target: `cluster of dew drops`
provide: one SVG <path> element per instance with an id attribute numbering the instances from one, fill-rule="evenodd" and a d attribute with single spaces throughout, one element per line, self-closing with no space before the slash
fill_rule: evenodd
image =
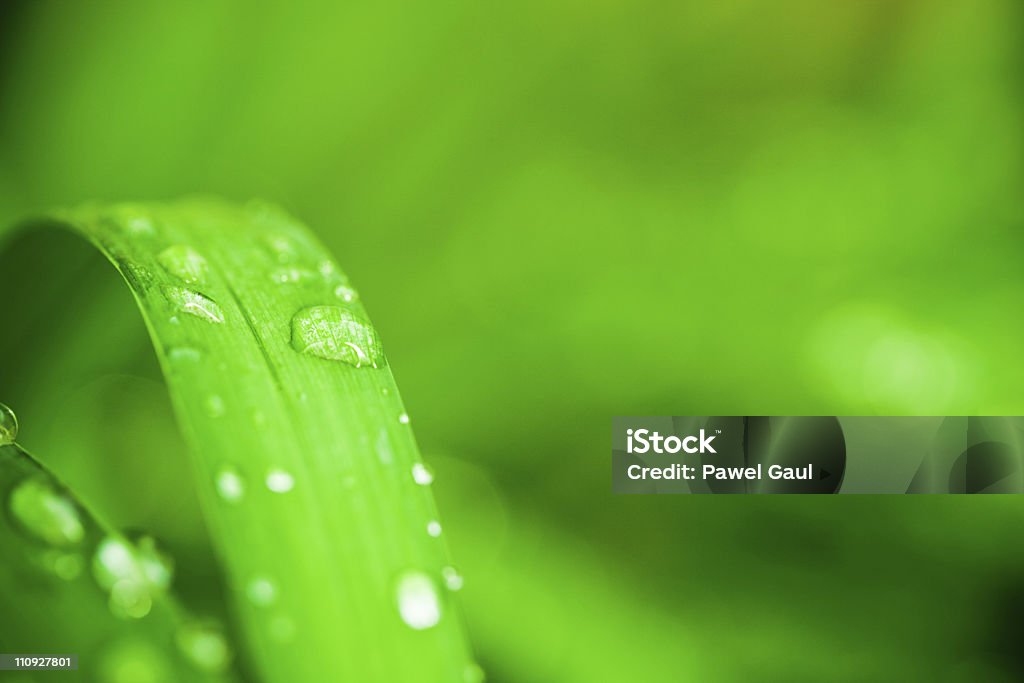
<path id="1" fill-rule="evenodd" d="M 150 613 L 156 600 L 170 588 L 174 572 L 174 562 L 156 543 L 152 537 L 142 534 L 107 534 L 91 546 L 98 534 L 91 532 L 91 525 L 76 502 L 47 474 L 40 472 L 28 476 L 13 486 L 8 496 L 7 507 L 16 529 L 36 546 L 30 553 L 30 561 L 59 580 L 71 582 L 81 580 L 88 566 L 90 578 L 106 597 L 110 611 L 117 617 L 128 620 L 142 619 Z M 175 639 L 183 657 L 200 670 L 214 672 L 225 671 L 234 657 L 222 627 L 215 619 L 189 620 L 177 628 Z M 18 434 L 18 422 L 13 410 L 0 403 L 0 447 L 12 445 Z M 134 664 L 139 666 L 166 667 L 166 663 L 158 661 L 160 654 L 147 651 L 141 659 L 137 652 L 132 655 Z M 128 654 L 129 646 L 115 643 L 107 654 L 108 664 L 113 667 Z"/>
<path id="2" fill-rule="evenodd" d="M 336 299 L 334 303 L 302 308 L 294 314 L 290 322 L 291 346 L 298 352 L 331 361 L 340 361 L 356 368 L 378 368 L 386 363 L 381 344 L 374 327 L 351 308 L 360 296 L 328 259 L 310 267 L 301 265 L 300 250 L 291 238 L 279 233 L 264 235 L 263 242 L 273 264 L 268 278 L 278 286 L 309 285 L 318 281 L 326 285 Z M 222 324 L 225 320 L 224 312 L 214 299 L 198 290 L 208 284 L 210 268 L 204 256 L 190 245 L 174 244 L 163 249 L 156 258 L 160 266 L 181 284 L 162 288 L 165 298 L 179 312 L 211 324 Z M 399 615 L 405 624 L 416 631 L 436 627 L 443 615 L 442 602 L 434 580 L 421 570 L 408 570 L 399 575 L 395 583 L 395 598 Z M 236 468 L 225 466 L 215 475 L 215 489 L 220 498 L 231 505 L 242 502 L 248 485 Z M 248 582 L 245 592 L 250 602 L 257 607 L 269 607 L 276 601 L 278 589 L 271 578 L 259 575 Z M 274 468 L 266 473 L 263 484 L 273 494 L 288 494 L 295 486 L 294 477 L 285 470 Z M 446 566 L 440 571 L 444 588 L 453 592 L 462 589 L 463 578 L 454 567 Z M 427 486 L 433 482 L 433 473 L 424 464 L 416 462 L 411 469 L 411 477 L 417 485 Z M 145 215 L 140 214 L 124 222 L 128 230 L 155 233 L 155 228 Z M 291 634 L 295 627 L 288 618 L 278 616 L 271 624 L 271 633 L 284 638 Z M 225 414 L 224 401 L 216 395 L 207 398 L 204 409 L 211 418 Z M 275 210 L 260 203 L 252 203 L 246 208 L 256 219 L 263 219 Z M 171 350 L 171 357 L 197 360 L 198 350 L 179 347 Z M 466 667 L 465 681 L 483 681 L 483 673 L 475 663 Z M 442 530 L 439 521 L 430 520 L 425 531 L 432 538 L 441 537 Z M 409 416 L 402 412 L 397 419 L 401 425 L 409 425 Z"/>

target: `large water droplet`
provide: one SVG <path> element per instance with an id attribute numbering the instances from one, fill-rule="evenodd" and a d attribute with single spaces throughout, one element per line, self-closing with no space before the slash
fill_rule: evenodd
<path id="1" fill-rule="evenodd" d="M 277 493 L 285 493 L 291 491 L 294 486 L 294 479 L 292 475 L 286 471 L 281 469 L 272 469 L 267 474 L 265 481 L 267 488 L 271 491 Z"/>
<path id="2" fill-rule="evenodd" d="M 4 404 L 0 403 L 0 446 L 14 443 L 18 433 L 18 422 L 16 416 L 12 410 Z"/>
<path id="3" fill-rule="evenodd" d="M 253 604 L 259 607 L 265 607 L 274 603 L 277 596 L 277 589 L 274 583 L 269 579 L 265 577 L 256 577 L 249 582 L 246 587 L 246 595 Z"/>
<path id="4" fill-rule="evenodd" d="M 400 617 L 408 626 L 416 630 L 421 630 L 433 627 L 440 621 L 442 614 L 441 604 L 433 581 L 426 575 L 419 571 L 412 570 L 404 573 L 398 579 L 396 587 L 396 596 Z"/>
<path id="5" fill-rule="evenodd" d="M 226 670 L 232 658 L 232 652 L 221 627 L 213 622 L 191 622 L 180 628 L 176 634 L 176 641 L 181 651 L 190 662 L 199 669 L 207 672 L 218 673 Z"/>
<path id="6" fill-rule="evenodd" d="M 300 310 L 292 319 L 292 347 L 301 352 L 331 360 L 340 360 L 356 367 L 378 367 L 385 362 L 383 350 L 375 330 L 367 321 L 362 320 L 351 312 L 337 306 L 317 306 Z"/>
<path id="7" fill-rule="evenodd" d="M 229 502 L 238 502 L 243 498 L 245 490 L 245 486 L 241 477 L 236 470 L 229 468 L 223 468 L 216 474 L 215 481 L 217 491 L 221 498 Z"/>
<path id="8" fill-rule="evenodd" d="M 414 480 L 417 484 L 426 486 L 431 484 L 434 478 L 431 470 L 421 463 L 415 463 L 412 467 L 411 471 Z"/>
<path id="9" fill-rule="evenodd" d="M 180 311 L 212 323 L 224 323 L 224 312 L 217 303 L 200 293 L 185 288 L 165 286 L 163 292 L 168 301 Z"/>
<path id="10" fill-rule="evenodd" d="M 207 261 L 201 254 L 189 246 L 185 245 L 174 245 L 162 250 L 158 256 L 159 262 L 167 272 L 188 284 L 200 284 L 205 283 L 209 268 Z"/>
<path id="11" fill-rule="evenodd" d="M 47 479 L 36 477 L 24 481 L 13 490 L 9 499 L 9 507 L 12 514 L 25 529 L 38 538 L 53 546 L 68 546 L 78 544 L 83 540 L 85 532 L 79 511 L 75 503 L 62 493 Z"/>

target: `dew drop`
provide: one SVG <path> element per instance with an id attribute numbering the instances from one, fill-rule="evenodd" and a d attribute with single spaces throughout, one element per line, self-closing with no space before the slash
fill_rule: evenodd
<path id="1" fill-rule="evenodd" d="M 427 529 L 428 534 L 432 537 L 439 537 L 442 532 L 442 527 L 440 523 L 436 520 L 432 520 L 427 523 Z"/>
<path id="2" fill-rule="evenodd" d="M 308 281 L 317 278 L 316 274 L 311 271 L 294 267 L 286 267 L 274 270 L 271 274 L 271 280 L 276 283 L 281 284 L 295 284 Z"/>
<path id="3" fill-rule="evenodd" d="M 441 571 L 442 577 L 448 590 L 456 592 L 462 589 L 464 581 L 462 576 L 454 567 L 446 566 Z"/>
<path id="4" fill-rule="evenodd" d="M 376 451 L 380 462 L 384 465 L 390 465 L 393 461 L 393 453 L 388 435 L 388 434 L 385 430 L 381 430 L 376 441 Z"/>
<path id="5" fill-rule="evenodd" d="M 221 396 L 213 394 L 204 399 L 204 409 L 207 415 L 212 418 L 217 418 L 221 417 L 225 414 L 226 410 L 225 402 Z"/>
<path id="6" fill-rule="evenodd" d="M 212 323 L 224 323 L 223 311 L 217 303 L 200 293 L 185 288 L 165 286 L 163 292 L 168 301 L 180 311 Z"/>
<path id="7" fill-rule="evenodd" d="M 336 268 L 334 264 L 329 260 L 322 260 L 318 265 L 318 270 L 320 274 L 326 278 L 328 277 L 332 277 L 337 273 Z"/>
<path id="8" fill-rule="evenodd" d="M 199 362 L 202 356 L 200 351 L 191 347 L 174 347 L 168 351 L 168 356 L 169 360 L 175 363 L 195 363 Z"/>
<path id="9" fill-rule="evenodd" d="M 36 477 L 24 481 L 13 490 L 9 499 L 9 507 L 12 514 L 24 528 L 36 537 L 53 546 L 68 546 L 80 543 L 86 535 L 79 511 L 74 502 L 54 487 L 48 480 Z"/>
<path id="10" fill-rule="evenodd" d="M 170 274 L 188 284 L 200 284 L 205 283 L 209 268 L 207 261 L 201 254 L 191 247 L 186 245 L 173 245 L 161 251 L 157 258 L 162 267 Z"/>
<path id="11" fill-rule="evenodd" d="M 337 297 L 346 303 L 351 303 L 359 299 L 358 294 L 354 289 L 347 285 L 339 285 L 334 292 Z"/>
<path id="12" fill-rule="evenodd" d="M 410 423 L 410 419 L 407 413 L 404 413 L 400 414 L 398 419 L 400 424 L 406 425 Z"/>
<path id="13" fill-rule="evenodd" d="M 217 491 L 221 498 L 228 502 L 234 503 L 239 501 L 244 497 L 245 486 L 241 477 L 235 469 L 225 468 L 220 470 L 216 476 L 215 481 Z"/>
<path id="14" fill-rule="evenodd" d="M 484 670 L 476 662 L 470 662 L 464 667 L 463 676 L 464 683 L 484 683 L 486 678 Z"/>
<path id="15" fill-rule="evenodd" d="M 433 627 L 440 621 L 442 614 L 441 604 L 433 581 L 422 572 L 412 570 L 404 573 L 399 577 L 396 588 L 396 596 L 400 617 L 408 626 L 416 630 L 423 630 Z"/>
<path id="16" fill-rule="evenodd" d="M 297 260 L 298 256 L 298 251 L 293 243 L 288 237 L 278 234 L 272 234 L 264 237 L 263 241 L 272 257 L 281 263 L 288 263 Z"/>
<path id="17" fill-rule="evenodd" d="M 149 536 L 142 536 L 136 542 L 136 558 L 147 584 L 161 591 L 168 589 L 173 578 L 174 568 L 173 560 L 158 547 L 154 539 Z"/>
<path id="18" fill-rule="evenodd" d="M 15 442 L 18 432 L 18 422 L 16 416 L 12 410 L 4 404 L 0 403 L 0 446 L 7 445 Z"/>
<path id="19" fill-rule="evenodd" d="M 116 208 L 111 217 L 119 229 L 126 234 L 137 236 L 153 236 L 156 231 L 156 226 L 151 216 L 140 207 L 123 205 Z"/>
<path id="20" fill-rule="evenodd" d="M 246 587 L 246 594 L 251 603 L 259 607 L 265 607 L 274 603 L 277 596 L 277 591 L 276 587 L 272 581 L 265 577 L 256 577 L 250 581 Z"/>
<path id="21" fill-rule="evenodd" d="M 429 485 L 433 482 L 434 478 L 433 474 L 430 469 L 421 463 L 415 463 L 411 469 L 413 478 L 416 483 L 424 486 Z"/>
<path id="22" fill-rule="evenodd" d="M 297 351 L 330 360 L 339 360 L 357 367 L 378 366 L 384 363 L 384 355 L 378 336 L 372 326 L 349 311 L 336 306 L 317 306 L 300 310 L 293 318 L 291 344 Z"/>
<path id="23" fill-rule="evenodd" d="M 212 622 L 191 622 L 180 628 L 176 634 L 176 641 L 180 650 L 195 667 L 203 671 L 214 673 L 220 673 L 226 670 L 232 658 L 233 654 L 221 627 L 217 624 Z"/>
<path id="24" fill-rule="evenodd" d="M 267 474 L 265 481 L 267 488 L 274 493 L 286 493 L 292 490 L 294 486 L 294 479 L 292 475 L 286 471 L 281 469 L 272 469 Z"/>
<path id="25" fill-rule="evenodd" d="M 81 573 L 84 564 L 81 556 L 76 553 L 58 553 L 53 559 L 51 567 L 54 573 L 63 580 L 67 581 L 71 581 L 77 578 Z"/>

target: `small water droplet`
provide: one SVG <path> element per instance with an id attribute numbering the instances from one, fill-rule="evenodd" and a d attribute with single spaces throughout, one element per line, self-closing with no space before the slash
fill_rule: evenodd
<path id="1" fill-rule="evenodd" d="M 157 546 L 156 542 L 152 537 L 144 535 L 136 540 L 136 559 L 149 586 L 153 587 L 160 591 L 168 589 L 173 578 L 174 568 L 173 560 Z"/>
<path id="2" fill-rule="evenodd" d="M 279 469 L 273 469 L 268 472 L 265 482 L 268 489 L 273 492 L 278 493 L 285 493 L 291 491 L 294 486 L 294 479 L 292 475 L 286 471 Z"/>
<path id="3" fill-rule="evenodd" d="M 136 236 L 151 236 L 155 234 L 156 230 L 155 222 L 149 214 L 140 207 L 123 205 L 114 210 L 111 216 L 116 226 L 124 233 Z"/>
<path id="4" fill-rule="evenodd" d="M 173 245 L 161 251 L 157 258 L 162 267 L 170 274 L 189 284 L 195 285 L 205 283 L 209 268 L 207 261 L 201 254 L 191 247 L 186 245 Z"/>
<path id="5" fill-rule="evenodd" d="M 442 607 L 433 581 L 421 571 L 411 570 L 404 573 L 399 577 L 396 587 L 396 596 L 400 617 L 408 626 L 416 630 L 423 630 L 433 627 L 440 621 L 442 614 Z"/>
<path id="6" fill-rule="evenodd" d="M 281 263 L 286 263 L 293 262 L 298 259 L 298 251 L 292 240 L 285 236 L 280 234 L 271 234 L 264 237 L 263 241 L 272 257 Z"/>
<path id="7" fill-rule="evenodd" d="M 356 367 L 377 366 L 384 363 L 384 354 L 378 337 L 372 325 L 346 310 L 336 306 L 317 306 L 303 309 L 296 313 L 292 321 L 292 346 L 300 352 L 331 360 L 339 360 Z"/>
<path id="8" fill-rule="evenodd" d="M 240 501 L 244 495 L 245 487 L 242 479 L 238 472 L 230 468 L 225 468 L 220 470 L 216 476 L 215 481 L 217 491 L 221 498 L 232 503 Z"/>
<path id="9" fill-rule="evenodd" d="M 430 520 L 427 525 L 427 530 L 428 534 L 432 537 L 439 537 L 442 532 L 442 527 L 440 523 L 435 520 Z"/>
<path id="10" fill-rule="evenodd" d="M 57 553 L 52 560 L 52 568 L 54 573 L 60 578 L 66 581 L 71 581 L 77 578 L 81 573 L 84 563 L 81 555 L 74 553 Z"/>
<path id="11" fill-rule="evenodd" d="M 166 286 L 162 288 L 166 299 L 180 311 L 212 323 L 224 323 L 224 314 L 219 305 L 211 299 L 202 294 L 185 288 Z"/>
<path id="12" fill-rule="evenodd" d="M 430 469 L 421 463 L 415 463 L 412 467 L 412 475 L 415 482 L 420 485 L 429 485 L 433 482 L 434 476 Z"/>
<path id="13" fill-rule="evenodd" d="M 347 303 L 351 303 L 359 299 L 357 291 L 356 290 L 347 285 L 339 285 L 335 290 L 335 294 L 338 298 Z"/>
<path id="14" fill-rule="evenodd" d="M 18 433 L 18 423 L 16 415 L 9 407 L 4 404 L 0 403 L 0 446 L 14 443 Z"/>
<path id="15" fill-rule="evenodd" d="M 408 415 L 409 414 L 403 413 L 399 415 L 399 422 L 404 425 L 410 423 L 410 419 Z"/>
<path id="16" fill-rule="evenodd" d="M 200 361 L 202 357 L 201 352 L 197 349 L 190 347 L 174 347 L 167 352 L 169 360 L 175 363 L 196 363 Z"/>
<path id="17" fill-rule="evenodd" d="M 464 667 L 463 678 L 464 683 L 484 683 L 486 678 L 484 670 L 475 662 L 470 662 Z"/>
<path id="18" fill-rule="evenodd" d="M 265 607 L 274 603 L 277 596 L 277 591 L 276 587 L 272 581 L 265 577 L 258 577 L 251 580 L 246 587 L 246 595 L 253 604 L 260 607 Z"/>
<path id="19" fill-rule="evenodd" d="M 181 627 L 176 634 L 176 641 L 181 651 L 190 662 L 200 670 L 215 673 L 219 673 L 225 671 L 230 663 L 233 654 L 220 625 L 211 621 L 191 622 Z"/>
<path id="20" fill-rule="evenodd" d="M 295 267 L 287 267 L 274 270 L 271 274 L 271 280 L 276 283 L 281 284 L 295 284 L 303 282 L 307 282 L 317 277 L 317 275 L 311 271 Z"/>
<path id="21" fill-rule="evenodd" d="M 207 415 L 212 418 L 217 418 L 221 417 L 225 414 L 226 410 L 225 402 L 221 396 L 215 394 L 211 394 L 205 400 L 204 405 L 204 409 Z"/>
<path id="22" fill-rule="evenodd" d="M 447 588 L 451 591 L 456 592 L 462 589 L 464 581 L 462 575 L 453 567 L 447 566 L 442 569 L 441 574 Z"/>
<path id="23" fill-rule="evenodd" d="M 53 546 L 68 546 L 80 543 L 86 534 L 78 508 L 72 500 L 57 490 L 49 480 L 39 477 L 26 479 L 11 492 L 9 500 L 9 508 L 12 514 L 25 529 L 36 537 Z"/>
<path id="24" fill-rule="evenodd" d="M 334 276 L 337 272 L 334 264 L 329 260 L 322 260 L 318 265 L 318 270 L 322 276 L 326 277 L 325 278 Z"/>

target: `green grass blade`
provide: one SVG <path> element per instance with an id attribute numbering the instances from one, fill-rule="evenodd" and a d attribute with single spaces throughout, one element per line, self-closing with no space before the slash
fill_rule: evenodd
<path id="1" fill-rule="evenodd" d="M 131 287 L 149 329 L 191 457 L 199 497 L 254 670 L 263 681 L 461 681 L 474 667 L 460 618 L 444 579 L 449 562 L 429 483 L 432 477 L 422 463 L 379 340 L 357 295 L 331 257 L 302 226 L 278 210 L 261 204 L 238 208 L 215 201 L 198 200 L 169 205 L 90 207 L 57 215 L 58 224 L 84 236 L 110 258 Z M 39 269 L 45 272 L 46 253 L 38 254 Z"/>

